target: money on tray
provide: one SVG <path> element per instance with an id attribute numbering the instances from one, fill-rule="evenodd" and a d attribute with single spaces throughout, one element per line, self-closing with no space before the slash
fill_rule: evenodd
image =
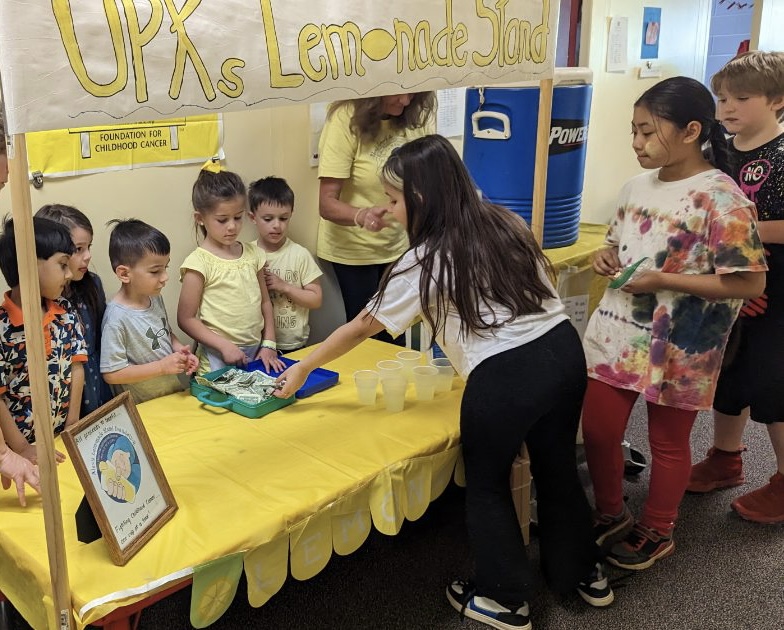
<path id="1" fill-rule="evenodd" d="M 276 379 L 259 371 L 247 371 L 233 368 L 228 370 L 213 380 L 198 376 L 194 378 L 197 383 L 223 393 L 248 405 L 257 405 L 271 398 L 276 388 Z"/>

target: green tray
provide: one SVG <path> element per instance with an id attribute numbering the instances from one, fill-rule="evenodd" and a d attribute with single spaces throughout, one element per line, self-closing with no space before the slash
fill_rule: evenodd
<path id="1" fill-rule="evenodd" d="M 296 402 L 295 396 L 284 398 L 273 397 L 256 405 L 251 405 L 217 391 L 191 380 L 190 385 L 190 394 L 194 396 L 205 405 L 227 409 L 240 415 L 250 418 L 259 418 L 271 412 Z M 203 376 L 208 380 L 214 380 L 235 366 L 226 366 L 217 370 L 208 373 Z"/>

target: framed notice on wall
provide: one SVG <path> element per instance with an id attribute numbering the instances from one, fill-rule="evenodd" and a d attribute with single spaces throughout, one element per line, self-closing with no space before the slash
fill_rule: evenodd
<path id="1" fill-rule="evenodd" d="M 146 544 L 175 513 L 177 505 L 129 392 L 125 392 L 64 431 L 63 439 L 85 493 L 88 502 L 115 564 L 123 565 Z"/>

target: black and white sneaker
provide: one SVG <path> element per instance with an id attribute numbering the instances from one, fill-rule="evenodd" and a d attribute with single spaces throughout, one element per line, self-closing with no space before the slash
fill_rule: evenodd
<path id="1" fill-rule="evenodd" d="M 578 584 L 577 590 L 580 596 L 590 605 L 596 607 L 604 607 L 610 605 L 614 600 L 614 594 L 604 573 L 602 564 L 597 562 L 592 571 L 586 579 Z"/>
<path id="2" fill-rule="evenodd" d="M 529 617 L 529 608 L 527 602 L 515 610 L 513 610 L 489 598 L 477 596 L 474 587 L 470 583 L 458 580 L 451 583 L 446 590 L 447 599 L 452 606 L 464 616 L 500 630 L 531 630 L 532 626 Z"/>

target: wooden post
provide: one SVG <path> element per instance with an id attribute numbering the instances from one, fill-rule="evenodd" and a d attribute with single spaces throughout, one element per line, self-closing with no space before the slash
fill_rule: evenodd
<path id="1" fill-rule="evenodd" d="M 9 151 L 9 178 L 22 303 L 31 391 L 44 520 L 54 607 L 56 619 L 50 619 L 50 627 L 59 630 L 69 630 L 72 626 L 72 613 L 60 497 L 54 451 L 54 437 L 48 381 L 46 355 L 42 325 L 42 313 L 37 261 L 28 175 L 27 153 L 24 134 L 18 134 L 13 137 L 13 158 Z"/>
<path id="2" fill-rule="evenodd" d="M 553 93 L 553 78 L 540 80 L 540 90 L 537 129 L 533 188 L 531 228 L 537 241 L 541 245 L 543 240 L 545 201 L 549 152 L 549 142 Z"/>

